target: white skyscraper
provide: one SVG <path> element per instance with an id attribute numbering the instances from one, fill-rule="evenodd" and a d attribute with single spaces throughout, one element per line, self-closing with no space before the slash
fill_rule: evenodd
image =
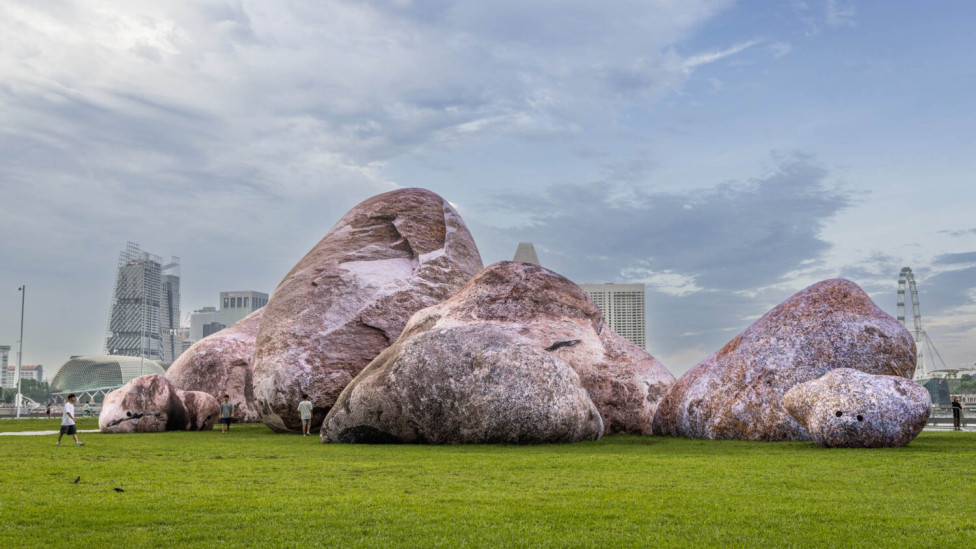
<path id="1" fill-rule="evenodd" d="M 585 284 L 579 285 L 593 300 L 599 308 L 607 324 L 618 334 L 642 348 L 646 348 L 645 286 L 641 284 Z"/>

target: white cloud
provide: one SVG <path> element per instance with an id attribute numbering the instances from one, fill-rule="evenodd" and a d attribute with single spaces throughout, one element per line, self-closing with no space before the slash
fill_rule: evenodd
<path id="1" fill-rule="evenodd" d="M 737 44 L 723 50 L 695 55 L 685 59 L 684 64 L 685 68 L 689 70 L 699 66 L 715 62 L 720 60 L 737 54 L 761 42 L 757 40 L 753 40 Z"/>

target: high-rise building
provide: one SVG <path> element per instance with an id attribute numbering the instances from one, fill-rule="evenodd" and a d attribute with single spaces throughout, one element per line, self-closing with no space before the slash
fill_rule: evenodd
<path id="1" fill-rule="evenodd" d="M 268 300 L 268 294 L 254 291 L 229 291 L 220 293 L 219 302 L 221 305 L 217 321 L 225 326 L 230 326 L 248 315 L 264 306 Z"/>
<path id="2" fill-rule="evenodd" d="M 189 340 L 195 342 L 205 337 L 203 330 L 205 325 L 217 322 L 219 315 L 218 310 L 214 307 L 207 306 L 193 312 L 190 316 Z"/>
<path id="3" fill-rule="evenodd" d="M 0 387 L 8 388 L 7 371 L 9 356 L 9 354 L 11 347 L 4 345 L 0 347 Z"/>
<path id="4" fill-rule="evenodd" d="M 126 249 L 120 255 L 105 345 L 106 354 L 141 357 L 166 363 L 175 360 L 182 348 L 179 320 L 180 282 L 179 257 L 172 257 L 169 263 L 163 264 L 162 258 L 140 250 L 139 245 L 129 241 Z"/>
<path id="5" fill-rule="evenodd" d="M 533 243 L 529 242 L 522 242 L 519 243 L 515 254 L 513 258 L 513 261 L 533 264 L 539 266 L 540 264 L 539 259 L 535 250 Z"/>
<path id="6" fill-rule="evenodd" d="M 599 308 L 606 323 L 618 334 L 642 348 L 646 348 L 645 284 L 608 284 L 585 284 L 579 285 L 593 300 Z"/>

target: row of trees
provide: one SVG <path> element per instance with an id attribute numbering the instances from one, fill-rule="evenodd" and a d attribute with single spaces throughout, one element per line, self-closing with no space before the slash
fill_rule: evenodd
<path id="1" fill-rule="evenodd" d="M 41 404 L 44 404 L 51 400 L 51 390 L 48 382 L 31 379 L 21 379 L 21 391 L 24 396 L 33 400 Z M 13 404 L 16 398 L 17 388 L 0 389 L 0 402 L 7 404 Z"/>

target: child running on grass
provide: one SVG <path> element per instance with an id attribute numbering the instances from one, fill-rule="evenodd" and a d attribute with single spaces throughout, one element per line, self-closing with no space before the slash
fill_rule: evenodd
<path id="1" fill-rule="evenodd" d="M 234 406 L 229 400 L 229 395 L 225 394 L 222 403 L 220 404 L 221 418 L 220 420 L 223 434 L 227 434 L 229 432 Z"/>
<path id="2" fill-rule="evenodd" d="M 67 401 L 64 406 L 60 431 L 58 438 L 57 445 L 60 446 L 62 437 L 67 434 L 72 436 L 77 446 L 81 446 L 85 444 L 79 441 L 77 435 L 76 422 L 74 416 L 74 403 L 76 395 L 72 393 L 68 397 Z"/>
<path id="3" fill-rule="evenodd" d="M 298 410 L 300 414 L 302 425 L 302 436 L 310 436 L 310 426 L 312 415 L 312 404 L 309 400 L 309 396 L 306 394 L 302 394 L 302 400 L 298 406 Z"/>

